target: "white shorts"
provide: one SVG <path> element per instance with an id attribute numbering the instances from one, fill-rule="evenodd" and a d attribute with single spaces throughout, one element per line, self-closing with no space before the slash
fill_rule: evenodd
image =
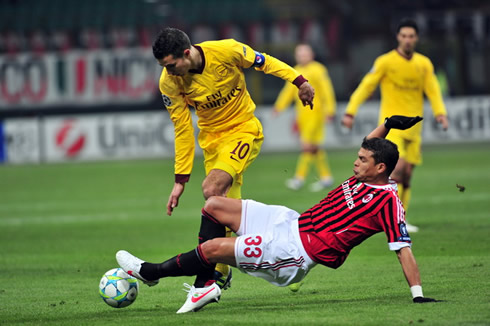
<path id="1" fill-rule="evenodd" d="M 299 236 L 298 223 L 298 213 L 284 206 L 267 205 L 251 200 L 242 200 L 242 211 L 241 224 L 237 234 L 235 245 L 236 266 L 243 272 L 253 276 L 262 278 L 277 286 L 284 286 L 301 281 L 316 263 L 311 260 L 305 251 Z"/>

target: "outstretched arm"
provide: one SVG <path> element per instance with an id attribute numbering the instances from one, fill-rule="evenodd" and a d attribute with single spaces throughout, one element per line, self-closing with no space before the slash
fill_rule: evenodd
<path id="1" fill-rule="evenodd" d="M 410 117 L 395 115 L 385 119 L 385 122 L 374 129 L 367 137 L 367 139 L 374 138 L 385 138 L 388 134 L 390 129 L 397 129 L 404 130 L 410 128 L 422 120 L 424 119 L 418 116 L 414 117 Z"/>
<path id="2" fill-rule="evenodd" d="M 374 138 L 384 138 L 388 135 L 389 131 L 389 129 L 384 126 L 386 125 L 382 124 L 378 126 L 366 137 L 367 139 Z"/>
<path id="3" fill-rule="evenodd" d="M 353 127 L 354 122 L 354 118 L 360 106 L 374 91 L 377 87 L 380 81 L 384 77 L 387 67 L 386 60 L 379 56 L 374 63 L 373 68 L 365 76 L 357 88 L 351 96 L 347 105 L 345 113 L 342 119 L 342 124 L 346 127 L 350 129 Z"/>
<path id="4" fill-rule="evenodd" d="M 407 281 L 410 287 L 414 303 L 419 303 L 436 302 L 439 301 L 432 298 L 423 297 L 420 275 L 419 270 L 417 264 L 410 247 L 404 247 L 397 251 L 396 252 L 404 274 Z"/>
<path id="5" fill-rule="evenodd" d="M 406 279 L 410 287 L 416 286 L 420 286 L 421 282 L 419 270 L 417 264 L 410 247 L 404 247 L 397 251 L 396 252 Z"/>
<path id="6" fill-rule="evenodd" d="M 298 96 L 304 106 L 308 105 L 313 108 L 314 89 L 303 76 L 299 74 L 296 70 L 287 64 L 268 54 L 255 51 L 247 45 L 233 40 L 228 40 L 228 47 L 232 50 L 232 54 L 239 66 L 246 68 L 254 67 L 257 70 L 263 71 L 264 73 L 273 75 L 291 83 L 298 87 Z"/>

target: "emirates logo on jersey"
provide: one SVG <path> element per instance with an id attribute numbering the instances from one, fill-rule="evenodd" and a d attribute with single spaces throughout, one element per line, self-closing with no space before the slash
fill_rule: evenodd
<path id="1" fill-rule="evenodd" d="M 367 203 L 371 201 L 373 199 L 374 195 L 371 193 L 366 195 L 365 195 L 362 200 L 363 203 Z"/>
<path id="2" fill-rule="evenodd" d="M 345 200 L 348 208 L 349 208 L 349 210 L 353 209 L 355 206 L 354 200 L 352 196 L 352 192 L 349 186 L 349 180 L 348 180 L 343 183 L 342 184 L 342 188 L 344 195 Z"/>

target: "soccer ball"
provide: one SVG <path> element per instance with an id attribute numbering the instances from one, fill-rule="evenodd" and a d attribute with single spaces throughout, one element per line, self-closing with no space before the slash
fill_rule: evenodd
<path id="1" fill-rule="evenodd" d="M 99 285 L 99 293 L 104 302 L 110 306 L 116 308 L 122 308 L 131 305 L 136 299 L 139 289 L 139 284 L 136 278 L 129 275 L 121 268 L 115 268 L 106 272 L 101 279 Z"/>

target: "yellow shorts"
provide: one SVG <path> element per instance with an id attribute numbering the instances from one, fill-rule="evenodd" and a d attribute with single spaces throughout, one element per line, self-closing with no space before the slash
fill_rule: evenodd
<path id="1" fill-rule="evenodd" d="M 301 142 L 304 143 L 316 145 L 322 145 L 324 138 L 325 125 L 323 119 L 317 119 L 309 120 L 300 118 L 298 121 L 298 126 L 300 137 Z"/>
<path id="2" fill-rule="evenodd" d="M 243 173 L 246 169 L 255 159 L 258 155 L 264 138 L 263 133 L 262 126 L 259 120 L 255 118 L 239 125 L 231 129 L 215 133 L 207 132 L 200 132 L 198 138 L 199 145 L 203 149 L 204 157 L 204 164 L 206 175 L 213 169 L 220 169 L 230 174 L 238 185 L 243 184 Z"/>
<path id="3" fill-rule="evenodd" d="M 396 144 L 398 147 L 400 158 L 402 158 L 409 163 L 415 165 L 419 165 L 422 163 L 421 142 L 421 136 L 414 139 L 410 139 L 404 138 L 402 134 L 396 130 L 392 130 L 386 138 Z"/>

